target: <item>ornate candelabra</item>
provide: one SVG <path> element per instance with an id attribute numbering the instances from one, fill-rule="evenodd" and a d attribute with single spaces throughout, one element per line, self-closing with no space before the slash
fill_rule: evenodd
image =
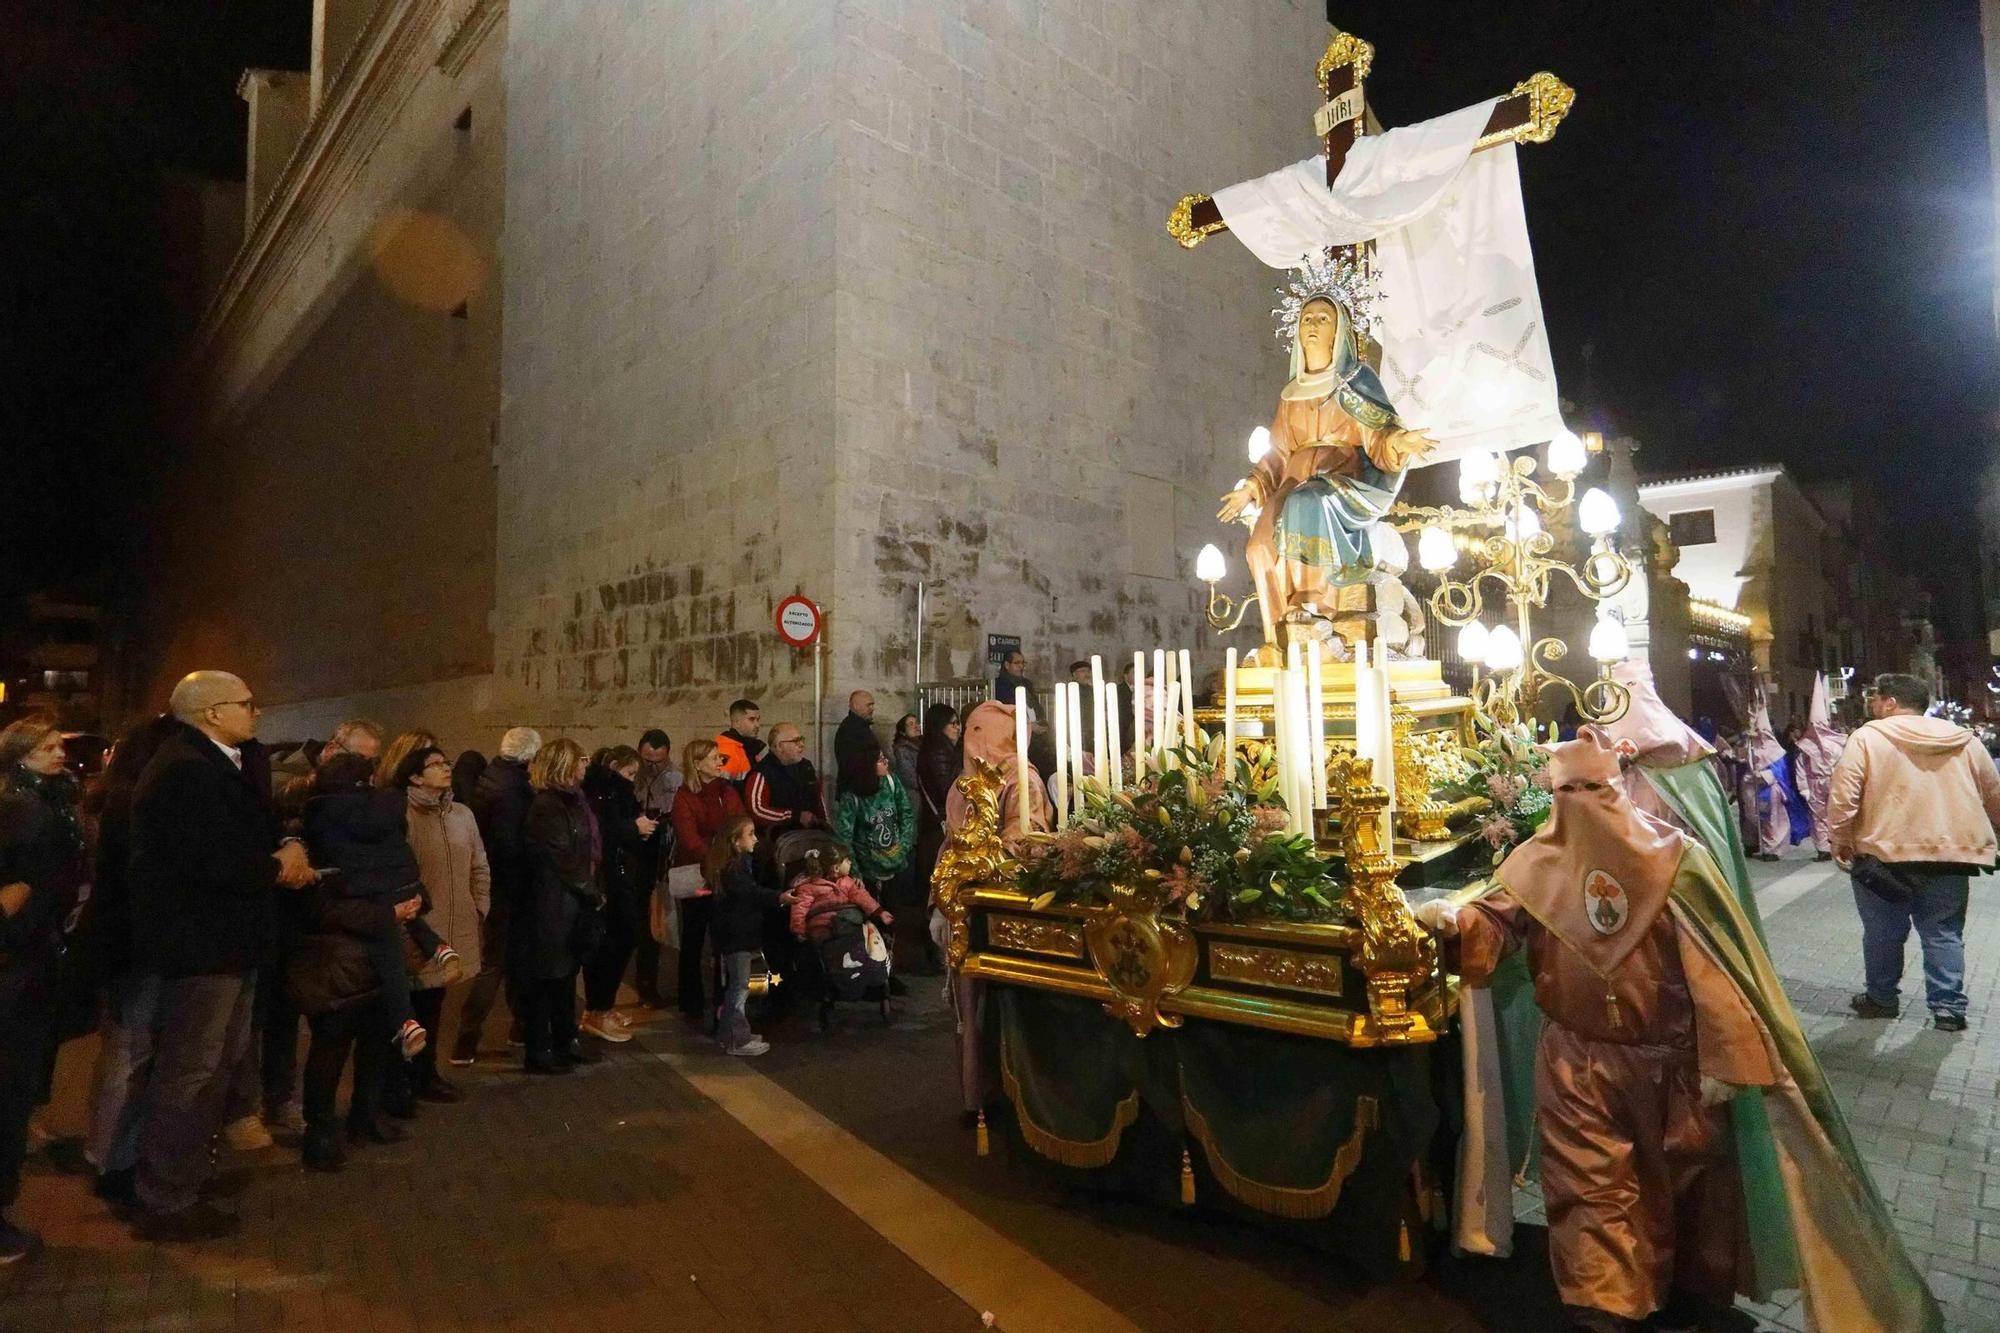
<path id="1" fill-rule="evenodd" d="M 1584 720 L 1602 722 L 1620 717 L 1629 705 L 1629 691 L 1608 678 L 1610 665 L 1626 657 L 1628 643 L 1623 623 L 1600 608 L 1587 648 L 1598 664 L 1598 678 L 1581 687 L 1550 668 L 1569 651 L 1560 637 L 1534 637 L 1532 610 L 1545 609 L 1551 588 L 1560 576 L 1597 604 L 1625 589 L 1635 570 L 1611 540 L 1621 520 L 1617 505 L 1606 492 L 1592 487 L 1577 501 L 1574 482 L 1587 463 L 1583 441 L 1567 430 L 1548 445 L 1548 465 L 1554 479 L 1547 487 L 1535 480 L 1536 461 L 1526 453 L 1511 460 L 1480 451 L 1463 457 L 1460 467 L 1460 507 L 1397 506 L 1391 521 L 1399 531 L 1418 531 L 1418 563 L 1440 579 L 1429 605 L 1438 622 L 1460 628 L 1458 650 L 1475 672 L 1473 698 L 1481 714 L 1500 723 L 1515 723 L 1531 715 L 1539 696 L 1551 687 L 1567 692 Z M 1546 523 L 1574 505 L 1578 524 L 1592 541 L 1580 567 L 1557 557 Z M 1490 587 L 1507 608 L 1490 631 L 1482 620 Z M 1453 573 L 1464 555 L 1473 566 L 1462 579 Z"/>

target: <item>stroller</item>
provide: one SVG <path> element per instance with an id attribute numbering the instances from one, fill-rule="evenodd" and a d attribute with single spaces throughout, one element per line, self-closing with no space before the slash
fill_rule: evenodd
<path id="1" fill-rule="evenodd" d="M 829 1028 L 837 1002 L 874 1001 L 885 1024 L 890 1021 L 889 996 L 890 954 L 886 937 L 857 905 L 834 902 L 815 907 L 807 916 L 807 939 L 799 945 L 801 963 L 809 960 L 818 975 L 820 989 L 819 1026 L 823 1032 Z M 797 876 L 830 865 L 838 842 L 821 830 L 801 830 L 779 836 L 774 851 L 782 872 L 782 882 L 789 886 Z"/>

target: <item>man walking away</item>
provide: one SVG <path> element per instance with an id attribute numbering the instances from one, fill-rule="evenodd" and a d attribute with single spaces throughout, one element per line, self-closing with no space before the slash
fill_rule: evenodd
<path id="1" fill-rule="evenodd" d="M 1941 719 L 1924 716 L 1931 700 L 1927 685 L 1913 675 L 1878 675 L 1868 702 L 1873 719 L 1850 737 L 1831 777 L 1826 814 L 1836 861 L 1851 872 L 1862 927 L 1866 991 L 1851 998 L 1853 1011 L 1865 1018 L 1891 1018 L 1897 1015 L 1905 942 L 1913 924 L 1922 947 L 1927 1003 L 1937 1030 L 1960 1031 L 1966 1027 L 1963 936 L 1970 874 L 1995 868 L 1995 824 L 2000 822 L 2000 771 L 1972 732 Z"/>
<path id="2" fill-rule="evenodd" d="M 480 776 L 472 808 L 486 852 L 489 870 L 489 909 L 481 928 L 481 969 L 466 993 L 450 1063 L 454 1066 L 470 1066 L 476 1061 L 481 1033 L 514 959 L 509 953 L 514 915 L 525 891 L 527 868 L 523 829 L 533 795 L 528 778 L 528 765 L 543 747 L 540 735 L 531 727 L 513 727 L 502 736 L 498 756 Z"/>
<path id="3" fill-rule="evenodd" d="M 297 888 L 314 880 L 303 847 L 293 840 L 281 844 L 268 786 L 255 786 L 250 758 L 259 712 L 244 681 L 223 671 L 199 671 L 182 678 L 171 695 L 170 711 L 183 726 L 162 745 L 140 780 L 133 802 L 131 899 L 138 965 L 161 976 L 153 1069 L 141 1110 L 135 1188 L 143 1211 L 134 1228 L 142 1240 L 177 1241 L 213 1238 L 233 1229 L 236 1218 L 199 1199 L 210 1172 L 209 1142 L 220 1128 L 230 1072 L 249 1038 L 256 971 L 271 961 L 278 887 Z"/>

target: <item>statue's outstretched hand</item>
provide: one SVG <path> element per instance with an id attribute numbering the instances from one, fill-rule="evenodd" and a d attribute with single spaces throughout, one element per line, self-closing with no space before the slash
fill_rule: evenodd
<path id="1" fill-rule="evenodd" d="M 1239 522 L 1255 499 L 1247 484 L 1240 484 L 1223 498 L 1221 506 L 1217 512 L 1217 519 L 1227 523 Z"/>
<path id="2" fill-rule="evenodd" d="M 1387 450 L 1392 456 L 1394 467 L 1390 470 L 1400 470 L 1430 454 L 1437 446 L 1437 441 L 1422 429 L 1397 429 L 1390 434 L 1386 442 Z"/>

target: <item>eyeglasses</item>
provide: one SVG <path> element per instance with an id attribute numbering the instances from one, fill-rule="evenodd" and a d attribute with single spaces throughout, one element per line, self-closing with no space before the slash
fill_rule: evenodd
<path id="1" fill-rule="evenodd" d="M 440 769 L 449 769 L 451 766 L 449 761 L 441 757 L 434 757 L 424 763 L 423 767 L 427 770 L 435 768 Z"/>
<path id="2" fill-rule="evenodd" d="M 253 698 L 247 697 L 240 700 L 221 701 L 210 706 L 214 708 L 233 706 L 240 707 L 250 712 L 256 712 L 260 711 Z"/>

